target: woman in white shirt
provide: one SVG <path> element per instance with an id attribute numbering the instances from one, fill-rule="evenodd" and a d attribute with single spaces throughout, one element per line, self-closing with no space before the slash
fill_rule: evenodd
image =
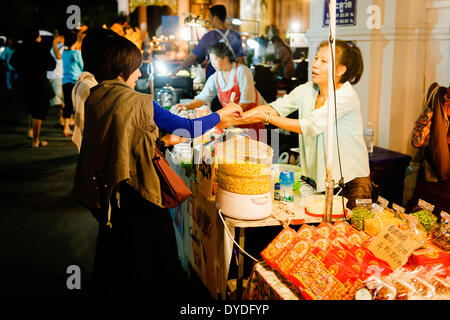
<path id="1" fill-rule="evenodd" d="M 317 192 L 325 192 L 326 168 L 327 118 L 328 108 L 327 104 L 328 92 L 328 68 L 329 54 L 328 41 L 320 43 L 312 65 L 312 81 L 299 86 L 290 93 L 267 105 L 259 106 L 244 114 L 245 123 L 265 122 L 299 134 L 299 142 L 300 162 L 305 176 L 314 180 Z M 352 86 L 360 81 L 363 71 L 363 60 L 359 48 L 344 41 L 336 40 L 336 65 L 335 72 L 337 121 L 343 182 L 345 185 L 343 191 L 345 197 L 349 199 L 347 207 L 354 208 L 356 199 L 371 198 L 372 188 L 367 150 L 363 136 L 363 124 L 359 98 Z M 333 143 L 333 157 L 332 178 L 337 183 L 341 178 L 338 155 L 337 143 Z M 299 119 L 290 119 L 285 117 L 296 110 L 299 110 Z"/>
<path id="2" fill-rule="evenodd" d="M 233 53 L 224 42 L 220 42 L 210 47 L 209 52 L 210 60 L 212 65 L 217 71 L 208 78 L 202 91 L 189 103 L 185 105 L 181 104 L 177 106 L 182 109 L 194 109 L 204 105 L 218 96 L 220 103 L 224 106 L 231 102 L 233 102 L 241 106 L 245 112 L 259 105 L 263 105 L 267 103 L 259 92 L 255 89 L 253 76 L 251 71 L 247 66 L 237 63 Z M 239 127 L 254 129 L 249 131 L 249 136 L 256 139 L 259 139 L 259 129 L 265 129 L 264 124 L 260 123 L 246 124 Z M 235 94 L 234 101 L 230 101 L 233 93 Z"/>

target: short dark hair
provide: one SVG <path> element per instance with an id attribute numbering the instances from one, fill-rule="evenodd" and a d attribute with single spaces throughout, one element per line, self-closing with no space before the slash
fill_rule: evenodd
<path id="1" fill-rule="evenodd" d="M 119 76 L 122 76 L 126 82 L 130 75 L 142 65 L 142 54 L 135 44 L 126 38 L 120 36 L 118 37 L 110 37 L 106 43 L 103 63 L 101 63 L 96 74 L 94 75 L 99 83 L 105 80 L 110 80 L 115 79 Z"/>
<path id="2" fill-rule="evenodd" d="M 237 61 L 233 53 L 227 45 L 223 42 L 219 42 L 209 47 L 208 52 L 210 55 L 211 53 L 223 59 L 223 58 L 228 57 L 230 62 L 232 62 Z"/>
<path id="3" fill-rule="evenodd" d="M 336 59 L 339 57 L 338 63 L 342 65 L 346 66 L 347 70 L 342 76 L 340 80 L 341 83 L 348 81 L 353 85 L 357 84 L 360 80 L 362 76 L 364 69 L 364 65 L 361 50 L 352 42 L 340 40 L 335 40 L 336 48 Z M 318 50 L 323 47 L 329 46 L 328 41 L 324 41 L 319 44 Z"/>
<path id="4" fill-rule="evenodd" d="M 209 8 L 211 15 L 212 16 L 216 16 L 223 22 L 225 22 L 227 16 L 226 9 L 224 5 L 215 5 Z"/>
<path id="5" fill-rule="evenodd" d="M 119 37 L 119 35 L 112 30 L 98 27 L 92 29 L 88 29 L 86 35 L 83 39 L 81 49 L 81 53 L 84 65 L 84 71 L 87 71 L 93 74 L 94 78 L 98 72 L 98 68 L 104 61 L 105 49 L 107 44 L 108 38 Z"/>

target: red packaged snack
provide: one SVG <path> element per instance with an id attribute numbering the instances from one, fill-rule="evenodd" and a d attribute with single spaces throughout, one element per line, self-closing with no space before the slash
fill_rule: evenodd
<path id="1" fill-rule="evenodd" d="M 290 270 L 294 267 L 296 263 L 303 259 L 306 254 L 310 248 L 312 244 L 311 240 L 306 239 L 302 237 L 298 236 L 292 243 L 289 249 L 286 248 L 278 257 L 275 261 L 275 265 L 277 269 L 281 273 L 287 278 L 288 278 Z"/>
<path id="2" fill-rule="evenodd" d="M 261 253 L 261 255 L 266 262 L 271 266 L 275 268 L 274 264 L 275 260 L 285 247 L 289 245 L 291 241 L 292 241 L 297 237 L 297 233 L 293 229 L 288 227 L 283 229 L 267 246 Z"/>
<path id="3" fill-rule="evenodd" d="M 414 265 L 419 266 L 438 264 L 440 264 L 446 267 L 450 266 L 450 252 L 446 252 L 429 241 L 426 241 L 424 245 L 425 247 L 421 249 L 416 250 L 410 255 L 409 262 Z"/>
<path id="4" fill-rule="evenodd" d="M 325 222 L 321 222 L 318 226 L 317 228 L 317 232 L 321 234 L 322 236 L 331 240 L 335 237 L 336 233 L 336 232 L 331 224 Z"/>
<path id="5" fill-rule="evenodd" d="M 313 238 L 317 232 L 316 227 L 305 224 L 301 226 L 297 232 L 298 235 L 306 239 L 313 239 Z"/>
<path id="6" fill-rule="evenodd" d="M 321 250 L 323 250 L 325 251 L 332 243 L 330 239 L 323 236 L 319 233 L 317 233 L 312 240 L 313 241 L 313 245 L 312 246 Z"/>
<path id="7" fill-rule="evenodd" d="M 334 230 L 335 230 L 340 233 L 344 235 L 346 235 L 348 230 L 353 227 L 350 224 L 344 220 L 336 220 L 333 224 Z"/>
<path id="8" fill-rule="evenodd" d="M 342 244 L 342 247 L 356 258 L 359 262 L 361 267 L 360 276 L 363 280 L 367 278 L 372 274 L 385 275 L 392 273 L 392 270 L 388 264 L 384 260 L 380 259 L 373 255 L 371 251 L 367 248 L 352 244 L 348 245 Z"/>
<path id="9" fill-rule="evenodd" d="M 370 237 L 364 233 L 359 231 L 352 227 L 348 229 L 347 228 L 346 236 L 349 242 L 354 245 L 362 245 L 367 241 L 371 238 Z"/>

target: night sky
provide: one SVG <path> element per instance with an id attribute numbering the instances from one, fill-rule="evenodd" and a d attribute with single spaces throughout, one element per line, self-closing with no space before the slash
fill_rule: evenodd
<path id="1" fill-rule="evenodd" d="M 118 20 L 117 11 L 117 0 L 61 0 L 57 1 L 41 0 L 10 0 L 10 1 L 0 1 L 0 10 L 1 14 L 0 23 L 0 35 L 20 38 L 24 31 L 31 27 L 35 27 L 52 32 L 56 29 L 62 30 L 66 26 L 66 21 L 70 15 L 66 11 L 67 7 L 74 4 L 79 6 L 81 10 L 81 22 L 90 27 L 100 26 L 104 23 L 109 25 Z"/>

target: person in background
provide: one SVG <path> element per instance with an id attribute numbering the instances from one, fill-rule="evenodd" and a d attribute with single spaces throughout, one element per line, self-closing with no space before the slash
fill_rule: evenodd
<path id="1" fill-rule="evenodd" d="M 204 60 L 208 53 L 209 48 L 213 45 L 219 42 L 224 42 L 230 49 L 237 62 L 241 64 L 245 64 L 244 53 L 241 36 L 235 31 L 226 28 L 225 23 L 227 14 L 225 6 L 221 5 L 216 5 L 211 7 L 210 8 L 210 24 L 213 29 L 205 34 L 200 40 L 192 52 L 183 62 L 178 68 L 178 70 L 186 69 L 193 64 L 199 59 Z M 216 71 L 212 65 L 209 62 L 206 71 L 206 80 Z"/>
<path id="2" fill-rule="evenodd" d="M 50 83 L 46 76 L 46 72 L 54 69 L 56 65 L 55 61 L 47 50 L 40 43 L 42 39 L 37 29 L 32 29 L 27 31 L 23 39 L 23 44 L 17 47 L 10 60 L 11 65 L 15 68 L 18 73 L 18 85 L 20 94 L 31 115 L 32 121 L 32 147 L 38 147 L 47 146 L 48 142 L 40 139 L 40 134 L 42 122 L 46 118 L 50 104 L 50 99 L 54 98 L 54 93 Z"/>
<path id="3" fill-rule="evenodd" d="M 62 54 L 63 68 L 63 76 L 62 81 L 64 100 L 65 105 L 63 113 L 64 123 L 63 136 L 67 137 L 71 137 L 73 133 L 70 128 L 70 121 L 74 112 L 74 108 L 72 100 L 72 90 L 80 75 L 83 71 L 83 61 L 81 53 L 81 43 L 77 39 L 77 33 L 73 31 L 68 31 L 64 37 L 64 44 L 66 47 Z"/>
<path id="4" fill-rule="evenodd" d="M 159 178 L 151 162 L 157 145 L 164 152 L 165 146 L 182 141 L 177 139 L 158 139 L 160 129 L 174 134 L 184 132 L 185 137 L 199 136 L 215 126 L 223 119 L 234 114 L 238 118 L 243 112 L 239 106 L 231 104 L 215 113 L 194 120 L 182 118 L 159 106 L 149 95 L 136 92 L 133 88 L 140 75 L 139 68 L 142 62 L 141 51 L 130 41 L 122 37 L 108 37 L 102 62 L 94 72 L 99 84 L 92 89 L 85 105 L 85 123 L 81 147 L 76 169 L 72 196 L 89 209 L 99 223 L 99 229 L 89 294 L 93 298 L 112 298 L 127 297 L 169 299 L 180 298 L 183 288 L 183 272 L 178 256 L 173 224 L 169 211 L 163 207 Z"/>
<path id="5" fill-rule="evenodd" d="M 11 38 L 8 38 L 7 41 L 6 45 L 0 56 L 0 59 L 4 61 L 3 62 L 6 68 L 6 85 L 8 90 L 12 90 L 13 88 L 13 84 L 17 78 L 17 74 L 15 69 L 10 63 L 11 56 L 12 56 L 16 48 L 16 46 L 15 39 Z"/>
<path id="6" fill-rule="evenodd" d="M 212 76 L 208 78 L 204 87 L 200 94 L 193 98 L 195 99 L 186 105 L 180 104 L 176 107 L 183 109 L 194 109 L 206 104 L 217 96 L 223 108 L 230 102 L 235 102 L 241 106 L 244 111 L 250 110 L 258 105 L 266 104 L 264 99 L 255 87 L 252 72 L 246 65 L 239 64 L 231 51 L 225 43 L 219 42 L 210 47 L 209 52 L 210 60 L 212 65 L 216 71 Z M 258 140 L 259 134 L 259 129 L 264 129 L 263 123 L 258 123 L 242 126 L 256 130 L 248 134 L 253 138 Z M 229 101 L 233 92 L 235 95 L 234 101 Z"/>
<path id="7" fill-rule="evenodd" d="M 272 67 L 272 71 L 283 80 L 290 80 L 295 74 L 295 69 L 293 61 L 293 56 L 292 51 L 288 45 L 278 36 L 274 36 L 270 39 L 275 48 L 275 55 L 274 66 Z"/>
<path id="8" fill-rule="evenodd" d="M 54 90 L 55 96 L 51 101 L 51 106 L 54 106 L 58 108 L 59 122 L 57 126 L 64 128 L 63 108 L 64 110 L 64 98 L 62 86 L 63 68 L 62 58 L 62 54 L 65 49 L 64 44 L 64 36 L 59 34 L 58 30 L 55 30 L 52 44 L 52 48 L 50 49 L 50 53 L 55 60 L 56 66 L 54 70 L 47 72 L 47 76 Z"/>
<path id="9" fill-rule="evenodd" d="M 237 123 L 245 123 L 266 122 L 286 130 L 299 133 L 299 149 L 301 166 L 305 176 L 314 181 L 315 189 L 319 192 L 325 191 L 326 168 L 326 144 L 327 128 L 328 68 L 330 64 L 328 42 L 324 41 L 319 46 L 312 64 L 312 81 L 299 86 L 286 95 L 267 105 L 257 107 L 243 114 L 244 121 L 237 121 Z M 343 188 L 342 195 L 348 199 L 347 207 L 351 209 L 355 206 L 355 200 L 371 198 L 372 194 L 368 154 L 363 135 L 363 124 L 358 95 L 352 86 L 358 83 L 362 75 L 364 68 L 361 52 L 358 47 L 341 40 L 336 40 L 336 61 L 335 74 L 337 123 L 339 135 L 339 144 L 341 168 L 339 164 L 337 143 L 333 142 L 333 156 L 332 179 L 338 184 L 340 180 L 342 166 Z M 290 119 L 285 117 L 298 109 L 299 119 Z"/>

